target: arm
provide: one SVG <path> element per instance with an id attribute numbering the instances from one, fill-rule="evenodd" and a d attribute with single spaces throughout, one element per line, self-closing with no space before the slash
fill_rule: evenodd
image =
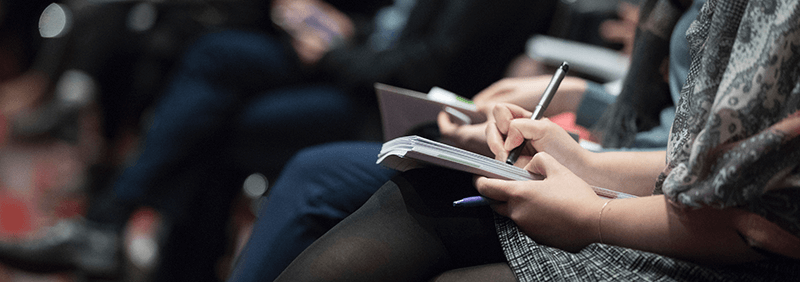
<path id="1" fill-rule="evenodd" d="M 666 155 L 665 151 L 639 152 L 606 152 L 598 153 L 586 151 L 587 156 L 581 159 L 586 163 L 578 164 L 573 164 L 571 169 L 580 177 L 589 183 L 595 186 L 607 188 L 639 196 L 645 196 L 652 195 L 658 175 L 662 172 L 665 166 L 665 159 Z"/>
<path id="2" fill-rule="evenodd" d="M 722 210 L 708 207 L 695 210 L 681 210 L 667 201 L 664 196 L 652 196 L 642 198 L 614 200 L 608 204 L 602 213 L 602 218 L 597 217 L 601 214 L 590 215 L 596 220 L 589 219 L 597 228 L 588 227 L 590 233 L 593 228 L 598 237 L 602 234 L 602 242 L 656 253 L 685 260 L 708 264 L 730 264 L 756 260 L 764 258 L 749 246 L 740 233 L 737 219 L 747 214 L 744 210 L 732 208 Z M 592 241 L 599 242 L 600 237 Z"/>
<path id="3" fill-rule="evenodd" d="M 547 153 L 538 153 L 525 168 L 546 177 L 541 181 L 508 181 L 481 177 L 476 180 L 476 187 L 481 194 L 503 202 L 492 206 L 498 213 L 512 219 L 523 232 L 538 242 L 570 251 L 577 251 L 594 242 L 600 242 L 652 252 L 668 256 L 706 264 L 729 264 L 756 260 L 764 258 L 749 247 L 739 234 L 739 218 L 746 212 L 736 209 L 717 210 L 712 208 L 693 210 L 679 210 L 665 200 L 663 196 L 655 196 L 608 201 L 595 195 L 587 184 Z"/>
<path id="4" fill-rule="evenodd" d="M 552 77 L 551 75 L 540 75 L 542 76 L 505 78 L 494 83 L 476 95 L 473 99 L 478 109 L 489 114 L 497 103 L 511 103 L 530 111 L 534 109 Z M 556 94 L 545 112 L 545 116 L 551 116 L 566 112 L 576 112 L 588 85 L 585 79 L 574 77 L 565 77 L 562 81 L 558 89 Z"/>

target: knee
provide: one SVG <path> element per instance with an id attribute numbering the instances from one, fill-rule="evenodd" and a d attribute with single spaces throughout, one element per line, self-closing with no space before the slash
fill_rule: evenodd
<path id="1" fill-rule="evenodd" d="M 332 153 L 325 144 L 320 146 L 313 146 L 301 150 L 290 159 L 284 169 L 284 177 L 291 177 L 295 176 L 307 180 L 310 178 L 315 178 L 320 177 L 320 174 L 326 174 L 334 171 L 331 167 L 336 167 L 336 163 L 329 157 Z"/>
<path id="2" fill-rule="evenodd" d="M 280 57 L 278 53 L 281 48 L 280 44 L 275 40 L 262 34 L 244 31 L 229 30 L 224 31 L 209 33 L 202 36 L 193 42 L 184 53 L 182 60 L 183 68 L 189 71 L 203 73 L 211 75 L 223 75 L 227 73 L 230 68 L 238 69 L 245 68 L 250 64 L 267 54 L 274 60 Z"/>
<path id="3" fill-rule="evenodd" d="M 304 213 L 311 216 L 322 214 L 329 215 L 335 213 L 338 217 L 340 213 L 352 210 L 365 201 L 371 193 L 363 193 L 360 182 L 351 180 L 349 175 L 357 173 L 356 169 L 352 166 L 355 156 L 347 151 L 338 149 L 337 144 L 327 144 L 304 149 L 297 153 L 286 165 L 283 172 L 270 193 L 276 192 L 281 194 L 286 193 Z"/>

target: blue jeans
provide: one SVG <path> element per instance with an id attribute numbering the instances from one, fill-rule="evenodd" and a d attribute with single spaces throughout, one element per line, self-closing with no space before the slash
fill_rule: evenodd
<path id="1" fill-rule="evenodd" d="M 381 143 L 357 142 L 327 144 L 306 149 L 296 155 L 286 166 L 262 204 L 249 241 L 242 252 L 232 275 L 228 281 L 272 281 L 307 247 L 331 228 L 365 203 L 375 191 L 398 172 L 376 165 L 377 156 L 381 147 Z"/>

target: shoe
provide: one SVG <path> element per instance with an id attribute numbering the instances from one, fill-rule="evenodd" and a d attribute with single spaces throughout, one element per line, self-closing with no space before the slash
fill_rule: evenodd
<path id="1" fill-rule="evenodd" d="M 122 267 L 119 235 L 114 231 L 96 227 L 84 220 L 63 220 L 50 229 L 42 239 L 15 243 L 5 242 L 0 242 L 0 263 L 23 270 L 36 273 L 48 273 L 68 271 L 76 271 L 87 277 L 98 278 L 115 278 L 120 276 Z"/>

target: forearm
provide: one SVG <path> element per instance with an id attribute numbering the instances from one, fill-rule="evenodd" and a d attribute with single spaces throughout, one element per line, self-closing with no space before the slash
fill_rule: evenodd
<path id="1" fill-rule="evenodd" d="M 498 103 L 508 103 L 517 105 L 529 111 L 533 111 L 538 104 L 541 96 L 548 85 L 552 77 L 548 75 L 520 78 L 505 78 L 495 83 L 488 88 L 477 95 L 473 99 L 477 107 L 485 111 L 491 110 Z M 586 90 L 587 86 L 587 82 L 583 79 L 575 77 L 565 77 L 561 83 L 557 91 L 548 107 L 545 111 L 545 116 L 551 116 L 566 112 L 576 112 Z"/>
<path id="2" fill-rule="evenodd" d="M 658 175 L 663 171 L 665 164 L 665 151 L 653 151 L 651 152 L 611 152 L 595 153 L 587 152 L 575 163 L 566 162 L 565 164 L 577 175 L 591 185 L 606 188 L 639 196 L 647 196 L 652 194 Z"/>
<path id="3" fill-rule="evenodd" d="M 606 205 L 598 215 L 595 231 L 598 237 L 596 241 L 650 252 L 704 264 L 730 264 L 756 260 L 764 258 L 747 245 L 736 229 L 735 218 L 745 212 L 737 209 L 723 209 L 705 208 L 693 210 L 680 210 L 671 204 L 662 196 L 651 196 L 642 198 L 613 200 Z"/>

